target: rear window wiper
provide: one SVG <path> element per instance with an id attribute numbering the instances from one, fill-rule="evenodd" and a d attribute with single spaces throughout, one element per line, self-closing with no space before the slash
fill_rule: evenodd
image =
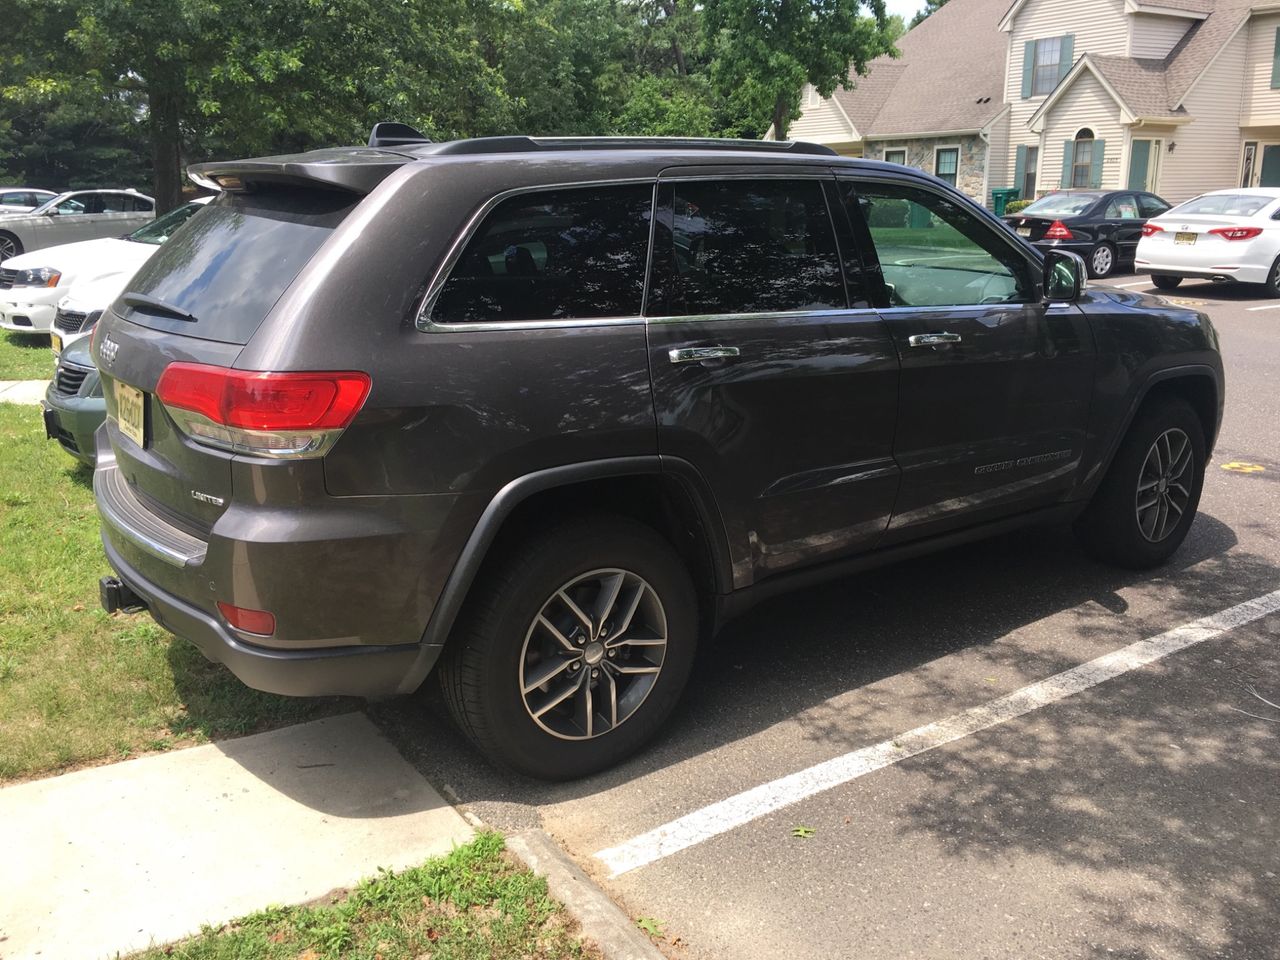
<path id="1" fill-rule="evenodd" d="M 198 323 L 198 318 L 194 315 L 162 300 L 141 293 L 129 292 L 122 297 L 125 304 L 136 309 L 187 322 Z"/>

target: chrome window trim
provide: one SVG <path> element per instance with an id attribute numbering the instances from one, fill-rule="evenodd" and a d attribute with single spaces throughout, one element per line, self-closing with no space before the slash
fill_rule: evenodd
<path id="1" fill-rule="evenodd" d="M 487 199 L 468 220 L 453 242 L 427 286 L 426 292 L 414 318 L 414 325 L 421 333 L 456 332 L 471 330 L 500 330 L 592 326 L 636 322 L 640 317 L 602 318 L 585 318 L 508 321 L 483 321 L 459 323 L 444 323 L 431 320 L 431 313 L 447 279 L 483 220 L 498 204 L 512 197 L 530 193 L 654 183 L 656 188 L 656 176 L 635 178 L 547 183 L 511 188 Z M 651 196 L 650 233 L 650 246 L 652 242 L 653 199 Z M 645 281 L 647 285 L 648 256 L 647 252 Z"/>
<path id="2" fill-rule="evenodd" d="M 644 317 L 645 324 L 702 323 L 720 321 L 761 321 L 795 319 L 799 318 L 808 319 L 830 318 L 834 320 L 847 318 L 854 314 L 878 315 L 880 311 L 872 307 L 859 307 L 855 308 L 837 308 L 803 309 L 787 311 L 760 311 L 744 313 L 719 313 L 688 315 L 671 315 Z"/>

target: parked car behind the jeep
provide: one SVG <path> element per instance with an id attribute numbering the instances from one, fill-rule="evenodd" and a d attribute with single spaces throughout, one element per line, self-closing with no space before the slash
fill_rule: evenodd
<path id="1" fill-rule="evenodd" d="M 1096 555 L 1136 568 L 1163 563 L 1190 529 L 1221 415 L 1224 383 L 1216 335 L 1207 316 L 1142 295 L 1084 286 L 1084 263 L 1066 251 L 1036 252 L 975 203 L 931 176 L 798 143 L 512 138 L 372 147 L 194 166 L 192 174 L 225 190 L 147 263 L 101 320 L 92 344 L 107 401 L 94 484 L 112 576 L 101 584 L 107 609 L 139 605 L 253 686 L 282 693 L 380 695 L 414 690 L 433 670 L 459 727 L 494 761 L 544 779 L 579 776 L 620 761 L 659 731 L 686 685 L 698 642 L 763 596 L 1029 523 L 1073 522 Z"/>
<path id="2" fill-rule="evenodd" d="M 1104 279 L 1124 267 L 1132 267 L 1137 246 L 1147 219 L 1167 211 L 1171 206 L 1157 195 L 1141 191 L 1070 190 L 1050 193 L 1017 212 L 1004 217 L 1017 234 L 1043 250 L 1062 249 L 1078 254 L 1085 260 L 1091 278 Z"/>

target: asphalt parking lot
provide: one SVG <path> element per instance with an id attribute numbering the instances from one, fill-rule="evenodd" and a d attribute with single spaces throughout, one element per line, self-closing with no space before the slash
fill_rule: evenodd
<path id="1" fill-rule="evenodd" d="M 553 786 L 508 777 L 485 766 L 422 698 L 377 706 L 373 715 L 415 765 L 480 818 L 503 831 L 541 825 L 633 915 L 657 920 L 672 957 L 723 958 L 1231 958 L 1265 960 L 1280 953 L 1280 611 L 1280 430 L 1280 304 L 1257 291 L 1188 283 L 1171 296 L 1210 313 L 1221 335 L 1228 376 L 1228 409 L 1193 532 L 1171 566 L 1147 575 L 1120 572 L 1089 561 L 1065 530 L 1029 530 L 775 600 L 727 629 L 700 667 L 666 737 L 624 767 L 579 783 Z M 1151 290 L 1143 277 L 1119 276 L 1113 282 L 1130 290 Z"/>

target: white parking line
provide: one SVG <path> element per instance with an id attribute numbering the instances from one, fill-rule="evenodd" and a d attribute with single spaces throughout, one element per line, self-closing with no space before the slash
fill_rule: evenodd
<path id="1" fill-rule="evenodd" d="M 1125 647 L 984 704 L 912 730 L 887 741 L 839 756 L 702 808 L 595 855 L 616 877 L 664 858 L 809 797 L 1060 700 L 1280 610 L 1280 589 Z"/>
<path id="2" fill-rule="evenodd" d="M 1280 303 L 1275 303 L 1246 308 L 1250 312 L 1273 309 L 1280 309 Z"/>
<path id="3" fill-rule="evenodd" d="M 1122 284 L 1114 284 L 1113 286 L 1120 288 L 1128 288 L 1144 286 L 1152 286 L 1151 280 L 1145 280 L 1143 281 L 1133 282 Z"/>

